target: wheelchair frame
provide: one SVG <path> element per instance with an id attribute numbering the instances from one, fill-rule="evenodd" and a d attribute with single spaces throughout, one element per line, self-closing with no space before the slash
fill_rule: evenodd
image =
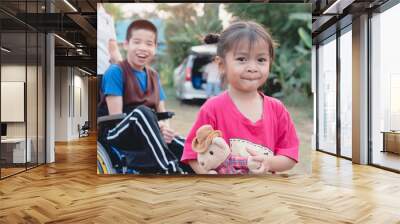
<path id="1" fill-rule="evenodd" d="M 132 170 L 128 169 L 126 161 L 124 156 L 119 154 L 116 149 L 111 148 L 107 149 L 101 142 L 98 137 L 97 142 L 97 174 L 121 174 L 132 173 L 136 174 L 136 172 Z M 101 132 L 103 128 L 100 126 L 105 123 L 108 122 L 116 123 L 124 119 L 128 115 L 125 113 L 121 114 L 111 115 L 106 116 L 98 117 L 97 122 L 99 134 L 97 136 L 104 136 Z M 156 112 L 157 120 L 163 120 L 171 118 L 175 115 L 173 112 Z M 113 151 L 117 155 L 110 156 Z M 113 162 L 113 158 L 118 161 Z"/>

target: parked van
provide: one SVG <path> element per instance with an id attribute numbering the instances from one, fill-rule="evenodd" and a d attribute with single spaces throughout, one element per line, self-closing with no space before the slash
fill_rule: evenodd
<path id="1" fill-rule="evenodd" d="M 174 85 L 176 90 L 176 94 L 177 98 L 182 100 L 203 99 L 207 99 L 206 88 L 206 79 L 203 78 L 203 72 L 204 66 L 211 62 L 216 53 L 217 48 L 216 45 L 200 45 L 190 47 L 189 54 L 183 61 L 174 71 Z"/>

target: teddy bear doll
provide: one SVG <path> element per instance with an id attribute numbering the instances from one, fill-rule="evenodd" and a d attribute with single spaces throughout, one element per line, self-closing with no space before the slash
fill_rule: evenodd
<path id="1" fill-rule="evenodd" d="M 246 157 L 235 155 L 233 155 L 229 146 L 222 137 L 222 133 L 218 130 L 214 130 L 211 125 L 203 125 L 197 130 L 196 135 L 192 142 L 192 150 L 198 153 L 197 160 L 200 166 L 210 174 L 246 174 L 250 172 L 255 171 L 261 166 L 261 163 L 252 160 L 251 157 Z"/>

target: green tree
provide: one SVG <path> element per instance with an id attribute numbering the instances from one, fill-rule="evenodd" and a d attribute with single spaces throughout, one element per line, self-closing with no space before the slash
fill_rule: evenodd
<path id="1" fill-rule="evenodd" d="M 172 5 L 161 4 L 158 9 L 170 14 L 169 18 L 167 19 L 165 32 L 167 45 L 168 45 L 168 54 L 171 59 L 174 66 L 176 66 L 185 58 L 190 47 L 201 44 L 205 35 L 212 32 L 220 32 L 222 28 L 222 23 L 219 19 L 218 14 L 219 3 L 210 3 L 203 5 L 204 14 L 200 17 L 197 13 L 194 7 L 200 7 L 200 4 L 181 4 L 170 6 Z"/>
<path id="2" fill-rule="evenodd" d="M 189 49 L 193 46 L 203 44 L 203 39 L 206 34 L 211 33 L 220 32 L 222 29 L 222 23 L 219 17 L 219 3 L 209 3 L 205 4 L 182 4 L 174 5 L 160 4 L 157 9 L 169 15 L 166 20 L 165 34 L 167 46 L 167 55 L 159 59 L 158 63 L 162 64 L 160 73 L 167 84 L 172 85 L 172 77 L 173 69 L 179 65 L 187 55 Z M 203 6 L 204 14 L 200 17 L 194 7 L 200 7 Z"/>
<path id="3" fill-rule="evenodd" d="M 103 3 L 103 6 L 106 12 L 111 15 L 113 16 L 114 21 L 122 20 L 124 18 L 123 13 L 121 9 L 119 4 L 111 3 Z"/>

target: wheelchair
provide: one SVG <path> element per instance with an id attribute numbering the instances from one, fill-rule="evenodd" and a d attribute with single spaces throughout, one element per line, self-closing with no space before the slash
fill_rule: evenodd
<path id="1" fill-rule="evenodd" d="M 113 128 L 117 124 L 123 120 L 127 116 L 126 112 L 122 114 L 113 115 L 98 117 L 97 123 L 98 127 L 97 152 L 97 174 L 139 174 L 139 172 L 133 169 L 129 168 L 126 159 L 125 155 L 119 150 L 107 144 L 105 144 L 106 130 Z M 162 120 L 172 118 L 175 114 L 172 112 L 157 112 L 156 115 L 158 120 Z"/>
<path id="2" fill-rule="evenodd" d="M 85 121 L 85 122 L 81 127 L 78 123 L 78 132 L 79 138 L 84 137 L 85 137 L 89 136 L 89 132 L 90 128 L 89 121 Z"/>

